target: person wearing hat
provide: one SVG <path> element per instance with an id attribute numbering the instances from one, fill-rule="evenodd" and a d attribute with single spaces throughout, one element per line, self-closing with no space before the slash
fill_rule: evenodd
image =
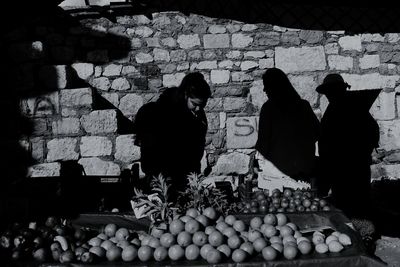
<path id="1" fill-rule="evenodd" d="M 325 96 L 329 102 L 321 120 L 321 132 L 319 141 L 320 175 L 318 181 L 318 187 L 319 191 L 322 195 L 326 195 L 330 189 L 332 200 L 334 205 L 341 209 L 350 216 L 360 217 L 366 215 L 371 207 L 370 196 L 370 181 L 371 177 L 370 166 L 372 162 L 372 150 L 378 146 L 379 138 L 379 129 L 378 125 L 370 113 L 368 109 L 361 109 L 354 97 L 349 97 L 352 91 L 348 90 L 351 86 L 345 82 L 341 75 L 334 73 L 328 75 L 324 78 L 323 83 L 316 88 L 317 92 Z"/>

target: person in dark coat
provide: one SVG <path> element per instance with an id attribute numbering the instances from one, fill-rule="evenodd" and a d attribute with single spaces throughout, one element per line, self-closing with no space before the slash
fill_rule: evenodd
<path id="1" fill-rule="evenodd" d="M 277 68 L 270 68 L 264 73 L 263 77 L 264 91 L 269 99 L 262 106 L 259 119 L 258 139 L 256 145 L 256 150 L 262 154 L 265 158 L 271 162 L 283 173 L 294 179 L 311 182 L 314 175 L 316 164 L 316 143 L 318 139 L 319 127 L 319 122 L 308 101 L 305 100 L 300 97 L 284 72 Z"/>
<path id="2" fill-rule="evenodd" d="M 208 100 L 211 96 L 211 90 L 203 75 L 198 72 L 186 74 L 179 87 L 166 88 L 157 101 L 148 103 L 142 106 L 137 113 L 134 124 L 136 136 L 136 144 L 141 147 L 141 167 L 147 178 L 145 185 L 149 190 L 150 178 L 160 174 L 171 179 L 170 196 L 171 201 L 176 201 L 179 191 L 184 191 L 187 184 L 187 176 L 191 173 L 200 173 L 200 164 L 205 148 L 205 141 L 208 125 L 204 108 Z"/>
<path id="3" fill-rule="evenodd" d="M 321 85 L 317 87 L 316 91 L 326 96 L 329 102 L 326 110 L 321 120 L 321 134 L 319 142 L 319 152 L 321 163 L 320 188 L 325 191 L 326 195 L 330 189 L 333 204 L 347 213 L 352 216 L 356 216 L 366 214 L 370 208 L 370 192 L 372 153 L 374 148 L 378 147 L 379 137 L 379 127 L 377 123 L 369 112 L 370 105 L 364 106 L 361 98 L 352 97 L 351 91 L 346 90 L 351 87 L 343 79 L 339 74 L 328 74 Z"/>

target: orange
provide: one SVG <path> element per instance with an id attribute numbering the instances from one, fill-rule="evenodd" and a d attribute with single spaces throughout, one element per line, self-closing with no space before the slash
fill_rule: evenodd
<path id="1" fill-rule="evenodd" d="M 117 228 L 118 228 L 116 224 L 112 223 L 108 224 L 107 224 L 104 229 L 104 233 L 109 237 L 111 237 L 115 236 L 115 234 L 117 230 Z"/>
<path id="2" fill-rule="evenodd" d="M 252 243 L 248 242 L 245 242 L 240 245 L 240 249 L 241 249 L 248 253 L 248 255 L 251 255 L 249 256 L 253 255 L 254 251 L 254 247 Z"/>
<path id="3" fill-rule="evenodd" d="M 232 227 L 228 227 L 226 228 L 222 231 L 222 233 L 223 235 L 229 238 L 230 237 L 237 234 L 235 229 Z"/>
<path id="4" fill-rule="evenodd" d="M 239 248 L 237 249 L 235 249 L 232 254 L 232 260 L 237 263 L 239 263 L 244 262 L 247 256 L 247 252 L 246 252 L 243 250 Z"/>
<path id="5" fill-rule="evenodd" d="M 100 246 L 102 247 L 107 251 L 110 247 L 115 246 L 115 244 L 109 240 L 106 240 L 102 242 Z"/>
<path id="6" fill-rule="evenodd" d="M 251 229 L 250 231 L 249 229 L 248 236 L 248 240 L 251 242 L 253 242 L 258 238 L 262 237 L 262 234 L 257 230 Z"/>
<path id="7" fill-rule="evenodd" d="M 188 220 L 185 224 L 185 231 L 189 232 L 190 234 L 194 234 L 196 232 L 200 230 L 200 224 L 197 220 L 193 219 Z"/>
<path id="8" fill-rule="evenodd" d="M 230 226 L 224 221 L 220 221 L 222 222 L 218 222 L 215 227 L 218 231 L 223 232 L 224 229 Z"/>
<path id="9" fill-rule="evenodd" d="M 290 227 L 295 231 L 299 229 L 298 228 L 297 225 L 291 222 L 286 223 L 286 225 Z"/>
<path id="10" fill-rule="evenodd" d="M 281 237 L 279 236 L 271 236 L 269 240 L 271 244 L 274 243 L 284 244 L 283 243 L 283 241 Z"/>
<path id="11" fill-rule="evenodd" d="M 195 260 L 199 257 L 200 253 L 200 248 L 197 246 L 193 244 L 192 244 L 188 246 L 187 246 L 185 250 L 185 256 L 187 260 Z"/>
<path id="12" fill-rule="evenodd" d="M 217 264 L 221 262 L 222 258 L 222 253 L 216 249 L 214 248 L 213 248 L 209 250 L 206 256 L 208 264 Z"/>
<path id="13" fill-rule="evenodd" d="M 278 253 L 276 249 L 271 246 L 268 246 L 262 249 L 262 254 L 263 258 L 267 261 L 271 261 L 276 259 L 278 255 Z"/>
<path id="14" fill-rule="evenodd" d="M 250 221 L 250 227 L 253 229 L 260 229 L 261 225 L 263 224 L 263 220 L 259 217 L 253 217 Z"/>
<path id="15" fill-rule="evenodd" d="M 150 260 L 151 259 L 153 255 L 153 251 L 155 250 L 149 246 L 146 245 L 139 247 L 138 252 L 138 257 L 141 261 L 145 262 Z"/>
<path id="16" fill-rule="evenodd" d="M 198 221 L 203 227 L 207 227 L 210 223 L 210 222 L 209 218 L 204 215 L 200 215 L 202 214 L 199 215 L 195 218 L 197 222 Z"/>
<path id="17" fill-rule="evenodd" d="M 185 247 L 186 247 L 192 243 L 192 235 L 189 233 L 185 231 L 184 231 L 180 233 L 179 233 L 177 237 L 177 242 L 180 246 Z"/>
<path id="18" fill-rule="evenodd" d="M 138 251 L 136 247 L 132 245 L 131 245 L 124 247 L 122 251 L 121 257 L 123 261 L 128 262 L 132 261 L 136 259 L 138 254 Z"/>
<path id="19" fill-rule="evenodd" d="M 153 227 L 151 231 L 151 235 L 154 237 L 159 239 L 164 232 L 164 230 L 156 227 Z"/>
<path id="20" fill-rule="evenodd" d="M 100 258 L 104 258 L 106 255 L 106 250 L 103 248 L 99 246 L 94 246 L 90 248 L 89 251 L 90 252 L 96 255 Z"/>
<path id="21" fill-rule="evenodd" d="M 120 228 L 115 232 L 115 236 L 117 240 L 125 240 L 129 237 L 129 233 L 128 229 L 122 227 Z"/>
<path id="22" fill-rule="evenodd" d="M 271 247 L 272 247 L 278 251 L 278 252 L 282 253 L 284 248 L 282 244 L 280 243 L 271 243 Z"/>
<path id="23" fill-rule="evenodd" d="M 208 243 L 204 245 L 203 245 L 200 250 L 200 254 L 203 259 L 206 260 L 207 260 L 207 253 L 212 249 L 214 248 L 209 244 Z"/>
<path id="24" fill-rule="evenodd" d="M 200 214 L 198 210 L 194 208 L 190 208 L 186 211 L 186 215 L 191 217 L 194 218 L 195 218 Z"/>
<path id="25" fill-rule="evenodd" d="M 276 216 L 277 221 L 277 225 L 282 226 L 286 224 L 288 220 L 287 216 L 285 214 L 281 213 L 277 213 Z"/>
<path id="26" fill-rule="evenodd" d="M 297 247 L 293 246 L 289 246 L 291 245 L 288 246 L 284 246 L 283 253 L 284 257 L 289 260 L 291 260 L 295 258 L 296 258 L 298 251 Z"/>
<path id="27" fill-rule="evenodd" d="M 275 215 L 271 213 L 265 215 L 263 220 L 265 224 L 269 224 L 274 226 L 277 225 L 277 219 Z"/>
<path id="28" fill-rule="evenodd" d="M 221 245 L 224 241 L 224 237 L 221 232 L 218 231 L 218 230 L 215 230 L 208 236 L 208 240 L 209 244 L 213 246 L 213 247 L 217 247 Z"/>
<path id="29" fill-rule="evenodd" d="M 226 223 L 231 226 L 232 226 L 235 221 L 236 221 L 236 217 L 235 216 L 230 214 L 231 215 L 227 215 L 225 218 L 225 223 Z"/>
<path id="30" fill-rule="evenodd" d="M 209 218 L 209 219 L 214 221 L 215 220 L 217 219 L 218 215 L 217 210 L 216 212 L 215 208 L 211 207 L 208 207 L 203 210 L 203 215 L 204 215 Z"/>
<path id="31" fill-rule="evenodd" d="M 172 246 L 168 249 L 168 255 L 170 259 L 174 261 L 179 260 L 183 258 L 185 254 L 185 250 L 180 246 L 176 244 Z"/>
<path id="32" fill-rule="evenodd" d="M 263 234 L 268 238 L 270 238 L 277 235 L 278 232 L 274 225 L 264 224 L 266 225 L 264 229 Z"/>
<path id="33" fill-rule="evenodd" d="M 132 244 L 128 241 L 126 240 L 122 240 L 120 241 L 116 244 L 116 245 L 121 248 L 123 249 L 128 246 Z"/>
<path id="34" fill-rule="evenodd" d="M 91 238 L 88 242 L 89 245 L 93 247 L 98 246 L 100 246 L 103 241 L 103 240 L 98 237 L 95 237 Z"/>
<path id="35" fill-rule="evenodd" d="M 297 246 L 298 246 L 298 248 L 301 253 L 301 254 L 305 255 L 310 253 L 312 249 L 311 242 L 307 241 L 300 241 Z"/>
<path id="36" fill-rule="evenodd" d="M 160 238 L 160 244 L 165 247 L 168 248 L 175 244 L 176 242 L 176 237 L 170 233 L 164 233 Z"/>
<path id="37" fill-rule="evenodd" d="M 263 248 L 265 248 L 267 246 L 267 242 L 266 241 L 263 237 L 260 237 L 255 240 L 254 239 L 253 245 L 256 252 L 261 252 Z"/>
<path id="38" fill-rule="evenodd" d="M 184 223 L 185 223 L 190 219 L 194 219 L 190 216 L 186 215 L 182 216 L 178 219 L 180 220 Z"/>
<path id="39" fill-rule="evenodd" d="M 291 235 L 286 235 L 288 236 L 284 236 L 282 240 L 283 245 L 285 246 L 289 243 L 295 243 L 293 244 L 297 245 L 297 242 L 295 237 Z"/>
<path id="40" fill-rule="evenodd" d="M 283 237 L 289 235 L 293 235 L 294 233 L 294 232 L 292 228 L 286 225 L 284 225 L 280 227 L 280 235 Z"/>
<path id="41" fill-rule="evenodd" d="M 208 239 L 207 235 L 203 232 L 201 231 L 197 231 L 199 232 L 194 233 L 192 237 L 192 242 L 196 245 L 200 247 L 207 243 Z"/>
<path id="42" fill-rule="evenodd" d="M 245 231 L 246 229 L 246 223 L 245 225 L 244 221 L 240 220 L 236 220 L 233 224 L 233 227 L 236 231 L 241 232 Z"/>
<path id="43" fill-rule="evenodd" d="M 153 248 L 157 248 L 157 247 L 161 246 L 160 240 L 154 237 L 150 238 L 148 245 L 149 246 Z"/>
<path id="44" fill-rule="evenodd" d="M 178 235 L 180 232 L 184 231 L 185 225 L 185 224 L 182 220 L 178 219 L 176 219 L 170 222 L 169 229 L 170 233 L 174 235 Z"/>
<path id="45" fill-rule="evenodd" d="M 206 235 L 208 235 L 212 232 L 216 230 L 215 226 L 207 226 L 204 231 Z"/>
<path id="46" fill-rule="evenodd" d="M 241 238 L 237 235 L 235 234 L 228 238 L 227 242 L 228 246 L 232 249 L 236 249 L 239 248 L 242 243 L 243 243 Z"/>
<path id="47" fill-rule="evenodd" d="M 106 253 L 106 257 L 108 261 L 116 261 L 120 259 L 121 258 L 122 250 L 120 247 L 114 246 L 108 249 Z"/>
<path id="48" fill-rule="evenodd" d="M 231 256 L 231 252 L 232 252 L 230 247 L 228 245 L 224 244 L 223 244 L 217 247 L 218 252 L 219 251 L 227 258 L 229 258 Z"/>
<path id="49" fill-rule="evenodd" d="M 168 255 L 168 251 L 165 247 L 159 246 L 161 247 L 157 247 L 154 251 L 153 256 L 156 261 L 162 261 L 166 259 L 167 259 Z"/>

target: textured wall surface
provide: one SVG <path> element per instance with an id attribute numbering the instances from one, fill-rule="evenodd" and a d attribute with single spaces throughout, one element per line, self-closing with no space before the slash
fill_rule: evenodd
<path id="1" fill-rule="evenodd" d="M 207 149 L 203 163 L 212 166 L 211 175 L 247 174 L 257 136 L 259 111 L 266 98 L 262 90 L 261 76 L 267 68 L 278 67 L 285 71 L 301 96 L 310 102 L 319 118 L 326 108 L 327 100 L 316 93 L 315 88 L 320 84 L 327 73 L 339 72 L 354 90 L 383 89 L 370 111 L 380 125 L 381 139 L 373 170 L 374 177 L 386 175 L 400 178 L 400 98 L 399 94 L 400 66 L 400 37 L 399 33 L 347 35 L 340 31 L 330 32 L 289 29 L 267 24 L 249 24 L 223 19 L 217 19 L 195 15 L 186 16 L 180 13 L 154 13 L 152 21 L 143 15 L 117 17 L 114 22 L 105 18 L 77 18 L 81 25 L 57 26 L 47 23 L 11 33 L 5 43 L 18 68 L 18 75 L 15 81 L 18 88 L 34 91 L 40 89 L 40 93 L 29 95 L 20 99 L 21 112 L 34 124 L 32 132 L 22 138 L 21 145 L 30 152 L 34 161 L 29 172 L 30 176 L 58 176 L 63 161 L 76 161 L 83 166 L 87 174 L 100 175 L 117 175 L 140 159 L 140 150 L 134 143 L 135 136 L 129 132 L 129 123 L 143 104 L 157 99 L 161 88 L 179 84 L 185 73 L 192 71 L 202 71 L 212 88 L 213 96 L 206 106 L 209 128 L 207 139 Z M 343 154 L 348 149 L 343 146 Z"/>

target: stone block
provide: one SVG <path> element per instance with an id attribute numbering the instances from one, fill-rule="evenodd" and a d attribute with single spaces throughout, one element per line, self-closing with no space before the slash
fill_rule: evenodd
<path id="1" fill-rule="evenodd" d="M 357 74 L 349 74 L 343 73 L 342 76 L 345 81 L 351 85 L 351 90 L 357 90 L 374 89 L 395 88 L 397 82 L 399 81 L 400 77 L 399 75 L 382 75 L 378 73 L 372 73 L 359 75 Z"/>
<path id="2" fill-rule="evenodd" d="M 136 146 L 134 143 L 135 138 L 134 135 L 129 134 L 131 135 L 121 135 L 116 138 L 116 145 L 115 154 L 114 156 L 116 160 L 121 161 L 125 163 L 131 163 L 140 159 L 140 147 Z"/>
<path id="3" fill-rule="evenodd" d="M 231 152 L 233 153 L 222 155 L 220 156 L 215 166 L 212 168 L 211 175 L 219 175 L 240 174 L 245 174 L 249 172 L 249 167 L 250 157 L 247 155 L 242 153 L 236 152 Z"/>
<path id="4" fill-rule="evenodd" d="M 102 176 L 100 175 L 111 176 L 118 176 L 121 174 L 121 170 L 119 165 L 111 161 L 109 161 L 103 160 L 99 158 L 94 157 L 92 158 L 82 158 L 77 162 L 83 167 L 86 174 L 87 175 L 95 175 Z"/>
<path id="5" fill-rule="evenodd" d="M 147 53 L 139 52 L 139 53 L 135 55 L 135 59 L 137 63 L 141 64 L 150 63 L 148 62 L 153 62 L 154 60 L 152 55 Z"/>
<path id="6" fill-rule="evenodd" d="M 353 59 L 352 57 L 337 55 L 329 55 L 328 58 L 328 64 L 330 69 L 333 70 L 339 70 L 343 71 L 348 70 L 352 70 L 353 68 Z"/>
<path id="7" fill-rule="evenodd" d="M 75 63 L 70 66 L 75 70 L 75 71 L 78 77 L 84 80 L 86 80 L 91 76 L 94 74 L 94 65 L 90 63 Z"/>
<path id="8" fill-rule="evenodd" d="M 249 71 L 247 70 L 258 68 L 259 66 L 258 62 L 254 61 L 246 60 L 248 61 L 244 61 L 240 63 L 241 72 L 242 71 Z"/>
<path id="9" fill-rule="evenodd" d="M 364 55 L 363 57 L 359 59 L 359 65 L 361 69 L 367 69 L 376 68 L 380 66 L 380 59 L 379 55 Z"/>
<path id="10" fill-rule="evenodd" d="M 263 82 L 262 80 L 255 80 L 251 85 L 249 94 L 250 96 L 251 103 L 260 110 L 262 106 L 268 98 L 263 90 L 264 89 Z"/>
<path id="11" fill-rule="evenodd" d="M 214 84 L 221 84 L 228 83 L 230 78 L 230 71 L 228 70 L 211 70 L 211 82 Z"/>
<path id="12" fill-rule="evenodd" d="M 54 139 L 50 140 L 47 144 L 47 148 L 48 152 L 47 155 L 47 160 L 48 162 L 52 162 L 60 160 L 66 161 L 67 160 L 76 160 L 79 158 L 79 154 L 77 152 L 77 142 L 78 142 L 77 138 L 62 138 L 58 139 Z"/>
<path id="13" fill-rule="evenodd" d="M 141 95 L 135 94 L 126 94 L 125 96 L 120 99 L 119 109 L 120 109 L 122 113 L 126 116 L 133 115 L 135 115 L 139 109 L 144 103 L 143 97 Z"/>
<path id="14" fill-rule="evenodd" d="M 176 73 L 174 74 L 167 74 L 163 75 L 163 77 L 162 82 L 164 87 L 168 87 L 179 86 L 182 80 L 185 75 L 185 73 Z"/>
<path id="15" fill-rule="evenodd" d="M 353 50 L 361 52 L 362 50 L 361 39 L 360 35 L 355 35 L 357 36 L 344 36 L 339 38 L 338 42 L 341 48 L 346 51 L 347 50 Z"/>
<path id="16" fill-rule="evenodd" d="M 78 118 L 61 118 L 63 119 L 56 120 L 52 122 L 52 131 L 53 135 L 75 135 L 79 133 L 80 131 L 80 122 Z"/>
<path id="17" fill-rule="evenodd" d="M 371 113 L 376 120 L 391 120 L 395 119 L 396 115 L 395 97 L 396 93 L 394 92 L 381 92 L 377 99 L 375 101 L 373 105 L 370 110 Z"/>
<path id="18" fill-rule="evenodd" d="M 93 105 L 93 92 L 91 88 L 80 88 L 76 89 L 65 89 L 60 91 L 60 98 L 61 106 L 64 107 L 92 107 Z"/>
<path id="19" fill-rule="evenodd" d="M 225 48 L 229 48 L 230 43 L 229 42 L 229 34 L 206 34 L 203 36 L 203 40 L 204 48 L 207 49 Z"/>
<path id="20" fill-rule="evenodd" d="M 379 126 L 380 130 L 380 147 L 385 150 L 388 151 L 397 150 L 395 149 L 400 149 L 400 139 L 398 138 L 400 135 L 400 120 L 396 119 L 397 120 L 385 121 L 378 121 Z"/>
<path id="21" fill-rule="evenodd" d="M 255 116 L 249 117 L 235 117 L 227 118 L 226 122 L 227 136 L 227 148 L 232 149 L 253 148 L 256 143 L 258 135 L 258 122 L 259 118 Z"/>
<path id="22" fill-rule="evenodd" d="M 223 99 L 223 106 L 225 111 L 228 112 L 239 112 L 245 109 L 247 103 L 246 99 L 237 97 L 227 97 Z"/>
<path id="23" fill-rule="evenodd" d="M 100 78 L 96 78 L 91 81 L 90 80 L 90 85 L 97 89 L 104 91 L 108 91 L 110 89 L 111 85 L 111 84 L 110 80 L 106 77 L 98 77 Z"/>
<path id="24" fill-rule="evenodd" d="M 82 126 L 86 132 L 91 134 L 112 133 L 116 133 L 118 129 L 117 116 L 117 110 L 96 110 L 98 111 L 93 111 L 89 114 L 82 116 L 80 120 Z"/>
<path id="25" fill-rule="evenodd" d="M 121 91 L 125 90 L 129 90 L 131 87 L 130 83 L 129 82 L 126 78 L 122 77 L 119 77 L 114 80 L 111 85 L 111 89 Z"/>
<path id="26" fill-rule="evenodd" d="M 103 76 L 109 77 L 110 76 L 117 76 L 121 75 L 122 67 L 122 65 L 116 64 L 111 64 L 106 66 L 105 65 L 103 72 Z"/>
<path id="27" fill-rule="evenodd" d="M 61 165 L 58 161 L 53 163 L 45 163 L 34 165 L 30 167 L 29 167 L 27 176 L 30 177 L 55 177 L 60 176 Z"/>
<path id="28" fill-rule="evenodd" d="M 93 157 L 108 156 L 112 154 L 112 143 L 109 137 L 101 136 L 84 136 L 81 138 L 80 147 L 80 153 L 82 157 Z"/>
<path id="29" fill-rule="evenodd" d="M 313 47 L 301 47 L 299 48 L 295 47 L 287 48 L 277 47 L 275 50 L 275 59 L 276 67 L 282 69 L 286 73 L 300 72 L 309 71 L 320 71 L 326 69 L 326 63 L 324 49 L 322 46 L 317 46 Z"/>
<path id="30" fill-rule="evenodd" d="M 253 42 L 253 38 L 250 36 L 240 33 L 234 33 L 236 34 L 232 34 L 232 47 L 235 48 L 245 48 L 249 46 Z"/>
<path id="31" fill-rule="evenodd" d="M 193 48 L 197 46 L 200 46 L 200 39 L 198 35 L 199 34 L 191 34 L 187 35 L 182 35 L 178 36 L 177 42 L 182 49 L 188 49 Z"/>

